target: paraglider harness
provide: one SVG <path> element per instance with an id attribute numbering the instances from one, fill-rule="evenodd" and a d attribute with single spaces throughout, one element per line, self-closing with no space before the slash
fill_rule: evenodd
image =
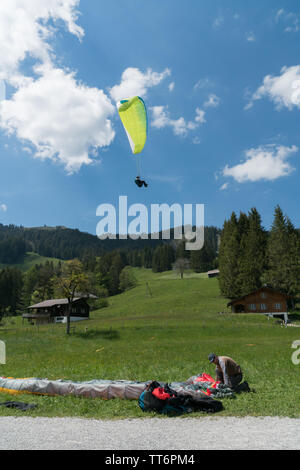
<path id="1" fill-rule="evenodd" d="M 176 391 L 172 390 L 168 384 L 161 385 L 161 384 L 155 381 L 147 386 L 140 396 L 138 401 L 140 408 L 144 411 L 154 411 L 163 414 L 178 414 L 189 413 L 198 411 L 213 412 L 221 411 L 223 407 L 221 402 L 204 395 L 200 397 L 194 397 L 190 395 L 179 395 Z"/>
<path id="2" fill-rule="evenodd" d="M 135 180 L 136 185 L 141 188 L 142 187 L 144 187 L 142 186 L 148 187 L 148 184 L 143 180 L 141 180 L 140 176 L 137 176 Z"/>

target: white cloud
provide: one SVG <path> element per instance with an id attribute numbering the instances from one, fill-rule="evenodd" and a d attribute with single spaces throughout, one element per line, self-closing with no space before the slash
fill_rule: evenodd
<path id="1" fill-rule="evenodd" d="M 283 9 L 279 9 L 276 14 L 275 19 L 276 22 L 278 22 L 280 18 L 284 15 L 284 9 L 282 8 Z"/>
<path id="2" fill-rule="evenodd" d="M 7 208 L 6 204 L 2 203 L 0 205 L 0 210 L 3 212 L 7 212 Z"/>
<path id="3" fill-rule="evenodd" d="M 170 92 L 172 92 L 174 90 L 175 86 L 175 82 L 173 82 L 169 84 L 169 88 L 168 86 Z"/>
<path id="4" fill-rule="evenodd" d="M 206 123 L 205 116 L 205 112 L 197 107 L 196 112 L 196 116 L 194 121 L 187 121 L 182 117 L 175 119 L 171 119 L 168 111 L 167 107 L 163 106 L 156 106 L 151 108 L 153 118 L 152 122 L 152 126 L 158 129 L 168 127 L 172 128 L 175 135 L 185 137 L 190 130 L 194 130 L 202 124 Z"/>
<path id="5" fill-rule="evenodd" d="M 252 31 L 246 34 L 246 40 L 249 42 L 255 42 L 256 40 L 256 39 L 255 35 L 253 31 Z"/>
<path id="6" fill-rule="evenodd" d="M 199 80 L 198 81 L 194 86 L 193 88 L 195 92 L 198 88 L 199 89 L 211 88 L 213 85 L 212 81 L 208 78 L 204 78 Z"/>
<path id="7" fill-rule="evenodd" d="M 116 109 L 102 90 L 91 88 L 79 82 L 76 78 L 76 74 L 54 65 L 56 57 L 50 42 L 63 23 L 67 30 L 81 41 L 85 31 L 77 24 L 79 0 L 11 0 L 0 4 L 0 42 L 1 46 L 0 65 L 0 80 L 4 80 L 16 89 L 11 99 L 0 102 L 0 127 L 9 134 L 15 134 L 22 142 L 23 146 L 35 149 L 34 157 L 43 159 L 48 158 L 62 163 L 69 173 L 79 170 L 83 164 L 89 164 L 94 160 L 98 150 L 110 144 L 115 136 L 110 119 Z M 35 77 L 25 76 L 21 69 L 23 61 L 29 57 L 33 60 L 33 70 Z"/>
<path id="8" fill-rule="evenodd" d="M 216 18 L 213 23 L 213 27 L 216 28 L 220 27 L 223 23 L 224 22 L 224 18 L 220 16 Z"/>
<path id="9" fill-rule="evenodd" d="M 195 121 L 196 123 L 203 124 L 207 122 L 205 118 L 205 113 L 206 115 L 205 111 L 201 110 L 200 108 L 196 108 L 196 114 Z"/>
<path id="10" fill-rule="evenodd" d="M 47 40 L 54 34 L 54 26 L 59 20 L 65 23 L 69 32 L 81 39 L 84 34 L 83 29 L 75 23 L 79 14 L 76 9 L 79 4 L 79 0 L 10 0 L 0 2 L 0 42 L 1 46 L 0 63 L 0 79 L 4 79 L 16 84 L 20 83 L 25 79 L 19 71 L 19 65 L 28 55 L 43 62 L 50 62 L 52 50 Z M 50 26 L 49 19 L 53 22 Z"/>
<path id="11" fill-rule="evenodd" d="M 4 80 L 0 80 L 0 102 L 6 99 L 6 87 L 5 82 Z"/>
<path id="12" fill-rule="evenodd" d="M 242 183 L 249 181 L 254 182 L 262 180 L 273 181 L 281 177 L 290 175 L 294 169 L 287 160 L 291 155 L 298 152 L 298 148 L 295 146 L 290 147 L 270 145 L 269 146 L 254 148 L 245 152 L 246 157 L 245 161 L 233 167 L 226 166 L 223 171 L 223 176 L 228 177 L 233 177 L 237 182 Z"/>
<path id="13" fill-rule="evenodd" d="M 28 147 L 23 147 L 22 150 L 27 153 L 31 155 L 32 153 L 32 149 Z"/>
<path id="14" fill-rule="evenodd" d="M 2 102 L 0 106 L 0 125 L 11 134 L 15 133 L 19 139 L 33 145 L 36 149 L 35 156 L 42 159 L 49 158 L 53 160 L 61 161 L 70 173 L 78 170 L 82 165 L 92 163 L 89 150 L 99 148 L 109 145 L 115 136 L 110 120 L 107 118 L 115 112 L 115 108 L 103 92 L 95 88 L 89 88 L 76 82 L 75 73 L 67 73 L 63 70 L 47 66 L 43 66 L 38 69 L 40 76 L 37 80 L 31 79 L 15 93 L 11 100 Z"/>
<path id="15" fill-rule="evenodd" d="M 201 139 L 197 136 L 196 135 L 193 139 L 193 144 L 195 145 L 199 145 L 201 143 Z"/>
<path id="16" fill-rule="evenodd" d="M 224 191 L 224 190 L 228 189 L 229 183 L 224 183 L 220 188 L 220 190 Z"/>
<path id="17" fill-rule="evenodd" d="M 298 15 L 292 12 L 287 12 L 282 8 L 277 11 L 275 18 L 275 22 L 278 23 L 283 23 L 285 32 L 291 33 L 292 32 L 296 33 L 300 30 L 300 26 L 299 19 Z"/>
<path id="18" fill-rule="evenodd" d="M 204 104 L 205 107 L 218 107 L 220 105 L 221 101 L 221 100 L 218 96 L 214 94 L 210 94 L 207 101 Z"/>
<path id="19" fill-rule="evenodd" d="M 151 68 L 147 69 L 146 73 L 141 72 L 138 68 L 134 68 L 130 67 L 125 70 L 122 75 L 121 83 L 111 88 L 109 92 L 112 99 L 117 102 L 117 101 L 135 96 L 137 95 L 143 97 L 147 94 L 147 90 L 152 87 L 159 85 L 165 78 L 171 75 L 171 71 L 167 68 L 161 73 L 154 72 Z"/>
<path id="20" fill-rule="evenodd" d="M 253 106 L 253 102 L 261 99 L 266 96 L 270 98 L 275 104 L 277 109 L 279 110 L 284 107 L 288 108 L 290 110 L 294 107 L 300 108 L 300 65 L 295 66 L 281 68 L 281 75 L 277 76 L 273 76 L 269 75 L 264 78 L 263 85 L 253 94 L 249 104 L 245 107 L 248 109 Z"/>

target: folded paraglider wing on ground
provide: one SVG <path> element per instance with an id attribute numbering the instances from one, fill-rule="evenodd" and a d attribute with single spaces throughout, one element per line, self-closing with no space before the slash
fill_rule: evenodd
<path id="1" fill-rule="evenodd" d="M 20 379 L 0 377 L 0 392 L 10 393 L 14 395 L 28 393 L 43 395 L 66 395 L 81 396 L 91 398 L 97 398 L 110 399 L 114 398 L 129 399 L 138 399 L 141 394 L 152 381 L 143 382 L 120 380 L 94 380 L 82 382 L 59 380 L 53 380 L 34 378 L 26 378 Z M 218 384 L 214 389 L 214 382 L 204 382 L 196 379 L 201 375 L 192 377 L 185 382 L 173 382 L 168 385 L 178 395 L 189 395 L 195 398 L 198 397 L 209 396 L 216 398 L 232 397 L 234 394 L 232 390 L 222 384 Z M 160 383 L 161 387 L 165 386 L 165 383 Z"/>

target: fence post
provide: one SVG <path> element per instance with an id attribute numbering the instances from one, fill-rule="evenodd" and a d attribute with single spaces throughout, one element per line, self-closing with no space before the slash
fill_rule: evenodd
<path id="1" fill-rule="evenodd" d="M 4 342 L 2 341 L 0 341 L 0 364 L 1 364 L 5 365 L 6 363 L 6 346 Z"/>

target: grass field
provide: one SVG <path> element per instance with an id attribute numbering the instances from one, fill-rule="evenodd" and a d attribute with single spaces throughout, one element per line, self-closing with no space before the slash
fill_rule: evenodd
<path id="1" fill-rule="evenodd" d="M 51 258 L 42 256 L 38 254 L 30 252 L 26 253 L 26 254 L 22 263 L 14 264 L 1 264 L 0 262 L 0 270 L 8 266 L 11 267 L 17 268 L 24 272 L 28 271 L 29 269 L 35 265 L 44 264 L 48 261 L 54 263 L 54 266 L 58 264 L 60 260 L 55 258 Z"/>
<path id="2" fill-rule="evenodd" d="M 0 340 L 5 341 L 7 352 L 7 364 L 0 367 L 0 376 L 23 377 L 33 377 L 74 380 L 109 379 L 175 381 L 183 381 L 195 374 L 205 372 L 214 375 L 214 367 L 208 363 L 207 357 L 210 352 L 232 356 L 242 367 L 246 379 L 255 392 L 237 395 L 235 399 L 223 399 L 224 410 L 217 416 L 279 416 L 300 417 L 300 384 L 299 379 L 300 365 L 293 365 L 291 358 L 293 341 L 300 340 L 300 328 L 282 327 L 275 320 L 257 315 L 239 315 L 229 313 L 226 307 L 226 300 L 220 296 L 217 279 L 207 279 L 204 275 L 191 274 L 181 281 L 172 273 L 155 274 L 145 269 L 135 269 L 140 284 L 130 291 L 109 299 L 109 307 L 93 312 L 89 321 L 77 323 L 71 335 L 67 338 L 64 325 L 54 325 L 39 327 L 22 325 L 22 320 L 17 318 L 0 329 Z M 39 404 L 38 408 L 29 413 L 33 416 L 71 416 L 108 419 L 142 417 L 146 416 L 139 408 L 136 401 L 122 400 L 97 400 L 69 397 L 48 397 L 21 395 L 16 400 Z M 20 415 L 20 412 L 0 407 L 0 415 Z M 0 393 L 0 401 L 11 400 L 11 396 Z M 203 416 L 199 413 L 192 416 Z"/>

